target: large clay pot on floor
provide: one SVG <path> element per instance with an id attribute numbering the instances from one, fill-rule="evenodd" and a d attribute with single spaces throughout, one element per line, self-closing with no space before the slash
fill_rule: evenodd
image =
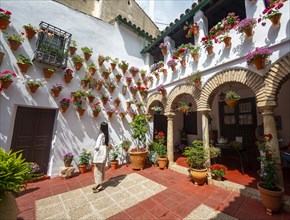
<path id="1" fill-rule="evenodd" d="M 191 168 L 188 170 L 191 178 L 194 183 L 199 185 L 203 185 L 205 182 L 207 178 L 207 169 L 202 169 L 200 170 Z"/>
<path id="2" fill-rule="evenodd" d="M 17 219 L 17 216 L 19 212 L 16 200 L 12 193 L 9 192 L 5 192 L 4 195 L 5 196 L 2 201 L 1 199 L 0 206 L 0 211 L 1 215 L 0 219 Z"/>
<path id="3" fill-rule="evenodd" d="M 81 164 L 80 163 L 79 168 L 81 174 L 86 173 L 87 169 L 87 165 L 83 165 Z"/>
<path id="4" fill-rule="evenodd" d="M 266 209 L 267 214 L 272 215 L 272 212 L 279 212 L 282 206 L 282 198 L 284 194 L 284 190 L 281 186 L 277 186 L 277 190 L 280 190 L 278 191 L 273 191 L 266 189 L 261 186 L 264 183 L 262 182 L 258 182 L 257 184 L 258 190 L 259 190 L 263 205 Z"/>
<path id="5" fill-rule="evenodd" d="M 148 151 L 144 151 L 142 152 L 129 152 L 130 158 L 132 169 L 140 169 L 140 170 L 144 169 L 147 155 Z"/>
<path id="6" fill-rule="evenodd" d="M 158 157 L 158 164 L 160 169 L 166 169 L 167 167 L 168 162 L 167 157 Z"/>

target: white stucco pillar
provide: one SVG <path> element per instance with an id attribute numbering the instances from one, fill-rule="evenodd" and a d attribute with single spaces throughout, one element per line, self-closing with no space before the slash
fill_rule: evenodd
<path id="1" fill-rule="evenodd" d="M 195 44 L 197 44 L 201 41 L 202 37 L 206 36 L 208 33 L 208 20 L 207 18 L 201 10 L 197 11 L 194 17 L 194 22 L 196 22 L 198 24 L 199 28 L 199 35 L 195 37 Z"/>
<path id="2" fill-rule="evenodd" d="M 173 41 L 171 37 L 167 36 L 164 38 L 164 43 L 168 43 L 169 45 L 168 44 L 167 49 L 168 51 L 167 56 L 164 57 L 164 64 L 165 62 L 165 65 L 170 58 L 171 60 L 172 54 L 173 56 L 172 51 L 175 47 L 175 43 L 174 39 Z"/>
<path id="3" fill-rule="evenodd" d="M 173 121 L 175 114 L 176 113 L 170 112 L 168 113 L 165 114 L 165 115 L 167 118 L 167 154 L 169 162 L 173 162 L 174 160 L 174 153 L 173 136 Z"/>
<path id="4" fill-rule="evenodd" d="M 209 140 L 209 111 L 203 111 L 201 112 L 202 114 L 202 132 L 203 142 L 207 157 L 207 163 L 209 166 L 210 168 L 210 161 Z M 209 173 L 210 175 L 210 172 Z M 210 176 L 209 177 L 210 179 Z"/>
<path id="5" fill-rule="evenodd" d="M 270 134 L 272 135 L 272 139 L 268 144 L 268 145 L 272 151 L 278 159 L 278 163 L 277 170 L 278 178 L 277 180 L 279 184 L 280 185 L 284 187 L 283 174 L 282 175 L 281 165 L 281 161 L 279 145 L 277 136 L 276 123 L 275 125 L 274 113 L 273 111 L 275 107 L 273 106 L 265 106 L 260 108 L 262 110 L 263 122 L 264 130 L 264 134 Z"/>
<path id="6" fill-rule="evenodd" d="M 146 65 L 150 66 L 153 62 L 154 59 L 153 58 L 150 54 L 151 53 L 145 53 L 144 55 L 145 57 L 144 62 L 145 60 L 145 65 Z"/>

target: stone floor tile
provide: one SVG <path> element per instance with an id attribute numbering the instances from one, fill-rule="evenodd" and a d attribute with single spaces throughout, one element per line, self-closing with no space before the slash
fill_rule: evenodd
<path id="1" fill-rule="evenodd" d="M 47 198 L 35 201 L 35 203 L 39 209 L 45 208 L 46 207 L 57 203 L 61 203 L 61 199 L 59 195 L 55 195 L 57 196 L 52 196 Z"/>
<path id="2" fill-rule="evenodd" d="M 67 200 L 72 199 L 81 194 L 82 194 L 82 193 L 81 189 L 75 189 L 77 190 L 73 190 L 62 194 L 60 196 L 63 201 Z"/>
<path id="3" fill-rule="evenodd" d="M 70 209 L 67 209 L 66 212 L 68 215 L 70 219 L 76 219 L 76 220 L 81 218 L 82 217 L 88 216 L 92 214 L 93 212 L 92 208 L 91 207 L 91 206 L 86 203 L 84 204 L 80 204 L 80 206 Z"/>
<path id="4" fill-rule="evenodd" d="M 114 203 L 114 200 L 110 199 L 112 198 L 107 197 L 106 198 L 102 198 L 94 201 L 91 201 L 91 203 L 94 209 L 96 209 L 101 212 L 103 210 L 110 206 Z"/>

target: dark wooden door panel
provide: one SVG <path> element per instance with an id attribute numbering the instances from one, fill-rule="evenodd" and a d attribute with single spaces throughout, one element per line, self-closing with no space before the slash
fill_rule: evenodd
<path id="1" fill-rule="evenodd" d="M 52 136 L 55 114 L 55 110 L 34 108 L 18 107 L 16 117 L 12 141 L 12 150 L 15 151 L 22 150 L 23 156 L 28 161 L 35 162 L 41 167 L 41 172 L 45 173 L 47 172 L 49 156 L 50 152 Z"/>

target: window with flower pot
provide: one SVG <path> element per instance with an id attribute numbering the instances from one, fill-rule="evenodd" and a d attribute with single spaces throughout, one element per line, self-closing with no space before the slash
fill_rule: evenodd
<path id="1" fill-rule="evenodd" d="M 61 29 L 42 21 L 39 26 L 38 39 L 36 43 L 36 49 L 34 53 L 35 55 L 33 59 L 40 62 L 45 63 L 62 68 L 67 68 L 68 52 L 71 39 L 71 34 Z"/>

